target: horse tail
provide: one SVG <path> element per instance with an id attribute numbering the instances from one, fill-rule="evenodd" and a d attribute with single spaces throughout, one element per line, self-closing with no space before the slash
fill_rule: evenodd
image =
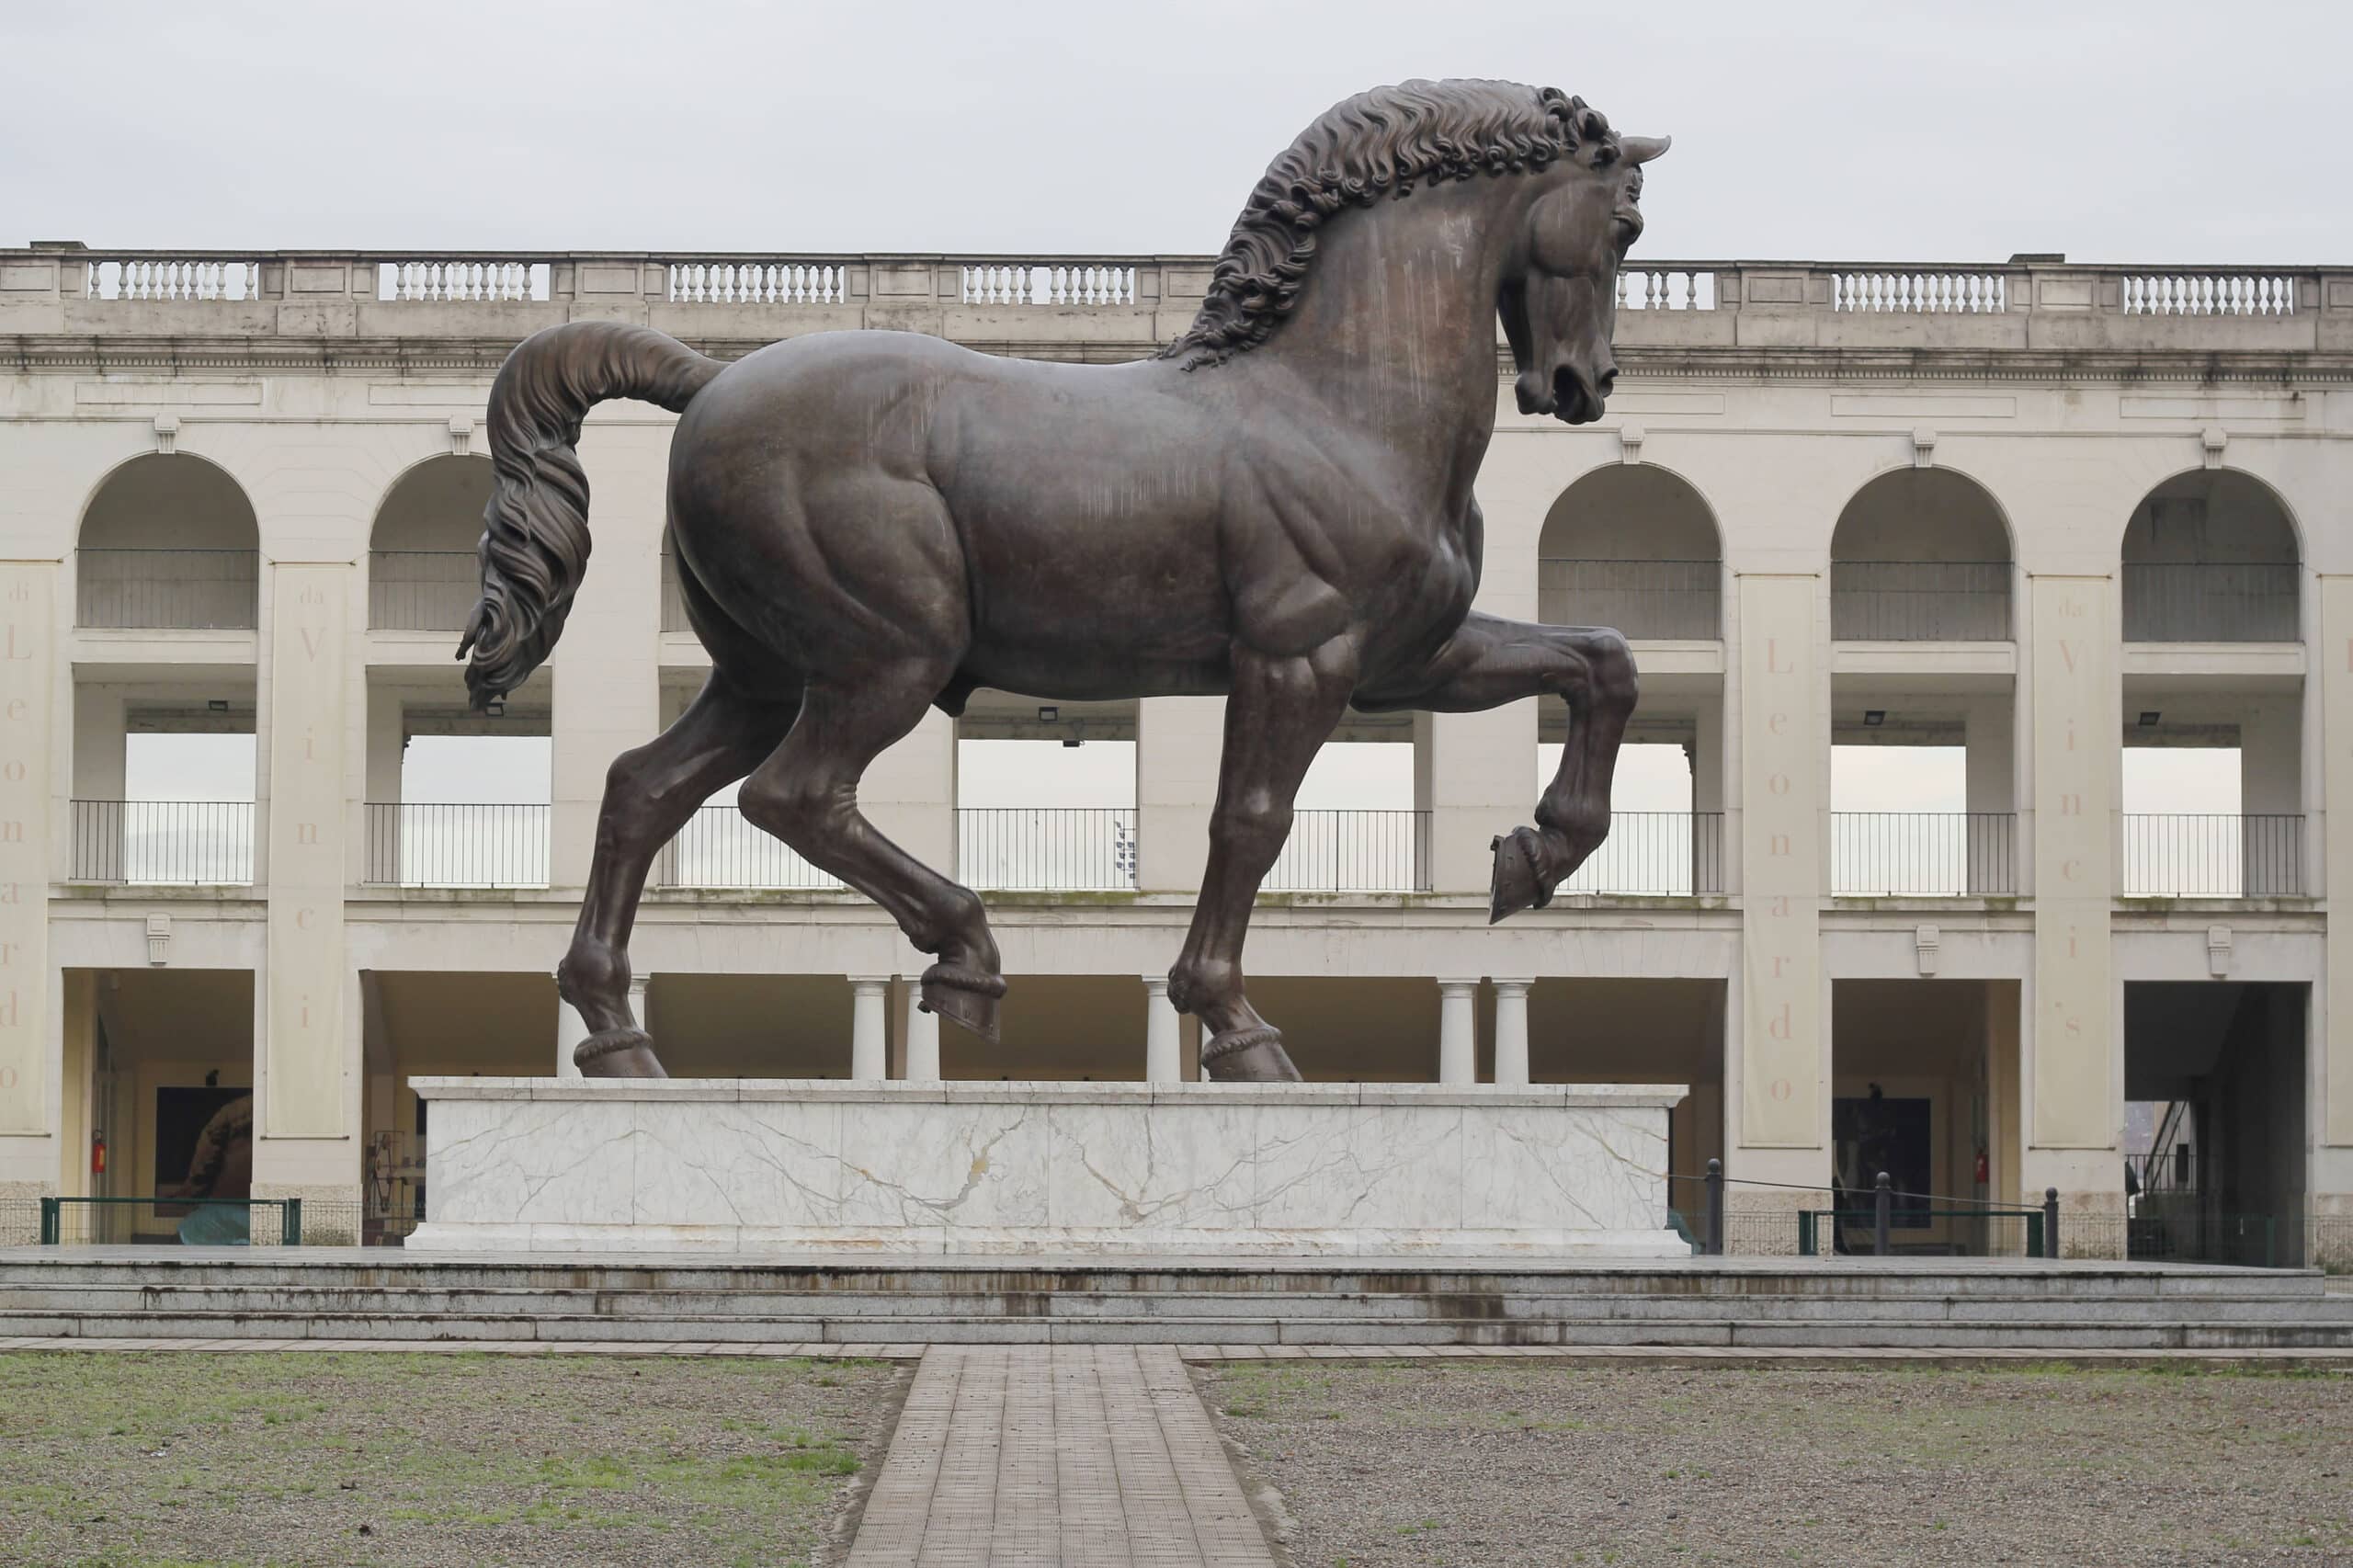
<path id="1" fill-rule="evenodd" d="M 494 468 L 494 492 L 485 509 L 485 529 L 478 549 L 482 591 L 459 645 L 472 703 L 478 710 L 512 690 L 545 660 L 560 634 L 591 553 L 586 520 L 590 491 L 575 449 L 585 415 L 598 402 L 629 396 L 679 413 L 725 367 L 663 333 L 613 322 L 581 322 L 549 327 L 529 337 L 508 356 L 495 380 L 488 403 L 487 436 Z"/>

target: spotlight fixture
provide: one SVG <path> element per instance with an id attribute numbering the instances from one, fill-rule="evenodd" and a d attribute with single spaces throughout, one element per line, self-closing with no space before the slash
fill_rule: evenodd
<path id="1" fill-rule="evenodd" d="M 2141 710 L 2138 715 L 2138 724 L 2142 727 L 2153 727 L 2158 724 L 2161 715 L 2159 710 Z"/>
<path id="2" fill-rule="evenodd" d="M 1866 727 L 1881 727 L 1885 722 L 1886 712 L 1882 710 L 1870 710 L 1865 712 L 1863 722 Z"/>
<path id="3" fill-rule="evenodd" d="M 1059 722 L 1059 707 L 1051 705 L 1040 705 L 1038 710 L 1038 718 L 1040 722 L 1051 723 Z"/>
<path id="4" fill-rule="evenodd" d="M 1066 749 L 1075 749 L 1083 745 L 1083 741 L 1076 737 L 1065 737 L 1061 742 L 1062 746 Z"/>
<path id="5" fill-rule="evenodd" d="M 218 713 L 226 713 L 229 710 L 229 702 L 224 699 L 208 699 L 207 704 L 208 711 Z"/>

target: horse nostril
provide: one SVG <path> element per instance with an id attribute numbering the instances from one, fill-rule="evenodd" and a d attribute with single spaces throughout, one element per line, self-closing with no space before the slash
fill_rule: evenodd
<path id="1" fill-rule="evenodd" d="M 1597 391 L 1601 397 L 1607 398 L 1613 390 L 1619 373 L 1614 367 L 1601 372 L 1597 381 Z"/>

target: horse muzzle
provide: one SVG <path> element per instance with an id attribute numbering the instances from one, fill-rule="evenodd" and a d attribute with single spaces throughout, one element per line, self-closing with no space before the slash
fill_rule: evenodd
<path id="1" fill-rule="evenodd" d="M 1515 381 L 1516 403 L 1523 415 L 1552 415 L 1569 425 L 1584 425 L 1599 418 L 1604 410 L 1608 383 L 1615 381 L 1615 371 L 1608 373 L 1600 383 L 1591 383 L 1569 367 L 1562 366 L 1554 369 L 1548 380 L 1532 371 L 1522 372 Z"/>

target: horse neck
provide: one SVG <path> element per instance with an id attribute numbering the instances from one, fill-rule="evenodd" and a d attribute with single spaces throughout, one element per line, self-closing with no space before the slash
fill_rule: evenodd
<path id="1" fill-rule="evenodd" d="M 1509 177 L 1481 177 L 1433 187 L 1336 217 L 1322 234 L 1313 272 L 1291 317 L 1252 358 L 1267 357 L 1310 383 L 1338 416 L 1365 428 L 1400 454 L 1427 453 L 1437 461 L 1442 486 L 1465 493 L 1494 427 L 1496 398 L 1496 306 L 1506 247 L 1533 182 Z"/>

